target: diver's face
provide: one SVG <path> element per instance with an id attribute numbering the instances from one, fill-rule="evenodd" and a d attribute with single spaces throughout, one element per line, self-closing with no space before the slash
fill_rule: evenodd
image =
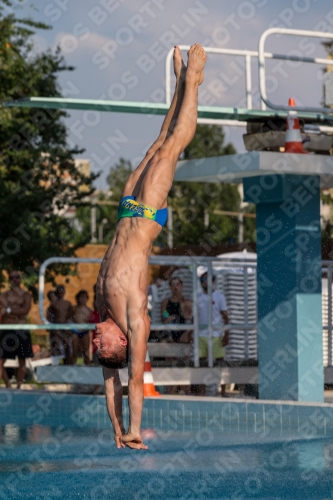
<path id="1" fill-rule="evenodd" d="M 111 357 L 113 353 L 119 346 L 119 345 L 124 346 L 128 345 L 128 340 L 121 330 L 117 327 L 113 321 L 107 319 L 107 321 L 96 324 L 96 330 L 97 336 L 93 341 L 97 348 L 100 354 L 104 357 Z"/>

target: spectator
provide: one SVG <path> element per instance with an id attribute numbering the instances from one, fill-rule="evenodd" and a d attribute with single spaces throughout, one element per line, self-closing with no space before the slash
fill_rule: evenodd
<path id="1" fill-rule="evenodd" d="M 55 314 L 51 304 L 57 300 L 56 298 L 55 291 L 52 290 L 47 293 L 47 297 L 50 303 L 46 311 L 46 316 L 47 320 L 51 323 L 55 323 L 54 318 L 55 320 Z"/>
<path id="2" fill-rule="evenodd" d="M 162 322 L 165 324 L 184 324 L 192 319 L 192 301 L 186 298 L 182 295 L 183 283 L 179 277 L 174 277 L 170 279 L 169 284 L 171 292 L 171 297 L 162 301 L 161 307 L 162 311 Z M 191 340 L 191 331 L 178 330 L 170 332 L 171 342 L 189 343 Z"/>
<path id="3" fill-rule="evenodd" d="M 58 285 L 55 290 L 56 301 L 52 302 L 52 308 L 54 316 L 54 323 L 61 324 L 66 324 L 70 322 L 73 316 L 73 309 L 72 305 L 69 301 L 64 299 L 66 291 L 64 285 Z M 73 364 L 72 347 L 72 343 L 73 333 L 69 330 L 57 330 L 58 338 L 62 340 L 64 348 L 65 353 L 64 364 Z"/>
<path id="4" fill-rule="evenodd" d="M 90 348 L 90 330 L 73 330 L 74 334 L 73 341 L 73 364 L 76 363 L 79 350 L 81 351 L 85 366 L 91 363 L 89 352 Z M 88 301 L 89 297 L 87 291 L 82 290 L 77 293 L 75 297 L 76 301 L 76 305 L 73 310 L 73 323 L 84 324 L 89 323 L 89 319 L 91 310 L 86 305 Z"/>
<path id="5" fill-rule="evenodd" d="M 99 314 L 97 306 L 96 294 L 95 292 L 93 305 L 93 309 L 90 313 L 88 322 L 91 323 L 96 324 L 100 322 L 100 314 Z M 93 355 L 92 359 L 94 364 L 99 365 L 97 358 L 97 347 L 94 343 L 93 341 L 96 337 L 97 335 L 96 330 L 93 330 L 92 337 L 92 351 Z M 94 288 L 94 293 L 95 291 L 95 286 Z"/>
<path id="6" fill-rule="evenodd" d="M 9 388 L 10 384 L 7 373 L 4 367 L 5 359 L 14 359 L 18 357 L 19 366 L 17 376 L 17 388 L 20 388 L 26 374 L 26 367 L 25 362 L 26 358 L 31 358 L 33 355 L 30 332 L 26 330 L 2 330 L 0 334 L 0 376 L 4 381 L 7 388 Z M 27 324 L 27 316 L 31 307 L 31 294 L 21 288 L 21 272 L 14 270 L 9 273 L 10 288 L 0 295 L 0 312 L 3 324 Z"/>
<path id="7" fill-rule="evenodd" d="M 57 356 L 62 354 L 62 349 L 61 340 L 58 334 L 58 330 L 49 330 L 50 351 L 52 356 Z M 57 300 L 57 298 L 54 290 L 48 292 L 47 297 L 50 303 L 46 311 L 46 319 L 51 323 L 55 323 L 55 312 L 53 307 L 53 303 Z"/>
<path id="8" fill-rule="evenodd" d="M 215 325 L 228 324 L 227 306 L 225 297 L 222 293 L 215 289 L 215 276 L 213 276 L 212 281 L 213 290 L 212 295 L 212 324 Z M 203 292 L 198 294 L 198 320 L 199 324 L 208 324 L 208 310 L 209 306 L 208 293 L 208 288 L 207 271 L 201 275 L 200 280 Z M 223 360 L 225 355 L 225 347 L 229 342 L 229 332 L 225 331 L 224 336 L 222 330 L 213 329 L 213 338 L 212 340 L 213 356 L 217 364 Z M 200 362 L 208 358 L 208 342 L 209 332 L 207 327 L 203 329 L 199 329 L 199 352 Z M 221 395 L 225 397 L 225 385 L 221 385 Z M 205 386 L 201 386 L 201 395 L 204 395 L 205 391 Z M 214 390 L 214 395 L 216 394 L 217 390 Z M 216 389 L 216 385 L 214 383 L 214 388 Z"/>

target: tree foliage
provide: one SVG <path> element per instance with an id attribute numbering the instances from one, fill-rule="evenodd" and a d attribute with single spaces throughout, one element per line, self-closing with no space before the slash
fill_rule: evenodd
<path id="1" fill-rule="evenodd" d="M 120 158 L 118 162 L 112 167 L 107 178 L 110 190 L 107 192 L 100 192 L 95 199 L 95 207 L 97 234 L 98 243 L 102 243 L 109 244 L 113 236 L 117 222 L 118 206 L 124 186 L 128 178 L 132 171 L 132 166 L 130 161 Z M 90 226 L 91 214 L 91 206 L 80 208 L 76 211 L 76 217 L 81 225 L 83 238 L 88 239 L 91 237 L 91 230 Z M 103 224 L 103 238 L 99 239 L 100 228 Z"/>
<path id="2" fill-rule="evenodd" d="M 16 268 L 21 270 L 29 287 L 33 290 L 39 265 L 47 258 L 55 255 L 66 256 L 74 255 L 77 248 L 85 244 L 81 237 L 75 237 L 68 221 L 62 215 L 69 206 L 79 206 L 90 191 L 94 175 L 86 176 L 75 167 L 73 156 L 83 151 L 68 142 L 68 133 L 62 119 L 66 116 L 65 111 L 16 107 L 1 107 L 0 112 L 0 212 L 1 216 L 0 237 L 1 280 L 5 279 L 2 271 Z M 35 50 L 33 38 L 36 29 L 49 29 L 46 25 L 27 19 L 18 18 L 12 1 L 6 0 L 0 4 L 0 98 L 2 102 L 34 96 L 53 97 L 61 97 L 61 90 L 57 80 L 60 72 L 74 69 L 66 65 L 59 48 L 54 51 L 39 52 Z M 65 270 L 60 267 L 54 267 L 46 276 L 50 281 L 56 273 Z"/>

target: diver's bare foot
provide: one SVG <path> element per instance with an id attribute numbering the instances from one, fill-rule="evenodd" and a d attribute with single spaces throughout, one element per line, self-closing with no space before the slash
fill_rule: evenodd
<path id="1" fill-rule="evenodd" d="M 196 44 L 192 46 L 188 52 L 187 80 L 188 81 L 192 81 L 194 80 L 197 85 L 201 85 L 204 79 L 204 67 L 207 59 L 206 54 L 203 48 L 200 44 Z"/>
<path id="2" fill-rule="evenodd" d="M 186 67 L 183 61 L 182 57 L 181 52 L 178 46 L 175 46 L 174 50 L 173 59 L 174 71 L 176 78 L 177 82 L 179 80 L 185 80 L 186 71 Z"/>

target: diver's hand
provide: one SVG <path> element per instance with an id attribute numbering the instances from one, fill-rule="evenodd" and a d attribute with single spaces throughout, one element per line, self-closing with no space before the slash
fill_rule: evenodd
<path id="1" fill-rule="evenodd" d="M 130 433 L 127 433 L 121 437 L 121 439 L 123 446 L 127 446 L 132 449 L 144 449 L 145 451 L 149 447 L 142 442 L 142 437 L 139 435 L 134 435 Z"/>
<path id="2" fill-rule="evenodd" d="M 116 444 L 116 445 L 118 449 L 121 448 L 125 448 L 125 444 L 122 441 L 122 435 L 117 435 L 117 433 L 114 437 Z"/>

